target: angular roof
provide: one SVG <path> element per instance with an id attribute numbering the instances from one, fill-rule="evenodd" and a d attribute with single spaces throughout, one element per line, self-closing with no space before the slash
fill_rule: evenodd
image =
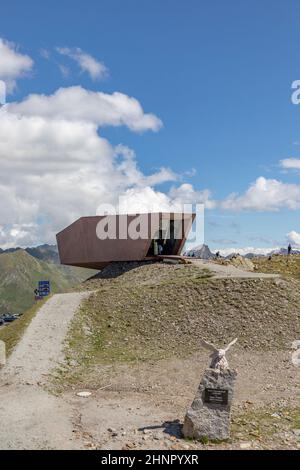
<path id="1" fill-rule="evenodd" d="M 174 245 L 172 254 L 176 255 L 180 254 L 196 214 L 186 213 L 146 213 L 148 214 L 124 215 L 114 215 L 82 217 L 56 235 L 60 259 L 62 264 L 98 269 L 102 268 L 109 263 L 115 261 L 139 261 L 147 259 L 147 254 L 151 245 L 153 238 L 159 238 L 158 232 L 162 233 L 168 220 L 177 221 L 176 225 L 177 229 L 181 227 L 182 233 L 176 234 L 176 241 Z"/>

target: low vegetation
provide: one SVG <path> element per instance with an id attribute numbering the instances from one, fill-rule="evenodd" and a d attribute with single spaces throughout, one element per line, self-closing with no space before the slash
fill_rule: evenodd
<path id="1" fill-rule="evenodd" d="M 232 422 L 232 440 L 245 441 L 252 441 L 262 443 L 266 440 L 268 441 L 268 446 L 270 446 L 270 441 L 274 440 L 283 446 L 292 440 L 296 443 L 298 440 L 298 434 L 300 431 L 300 408 L 285 408 L 280 410 L 263 408 L 258 410 L 250 410 L 235 416 Z M 278 443 L 276 447 L 281 446 Z"/>
<path id="2" fill-rule="evenodd" d="M 0 332 L 0 340 L 4 341 L 6 345 L 6 351 L 8 356 L 17 344 L 23 335 L 26 329 L 29 325 L 39 309 L 45 302 L 45 300 L 34 304 L 30 309 L 23 313 L 23 315 L 12 323 L 8 324 L 7 326 L 1 327 Z"/>
<path id="3" fill-rule="evenodd" d="M 268 256 L 252 258 L 252 261 L 255 266 L 255 270 L 259 272 L 272 273 L 278 273 L 285 277 L 290 278 L 300 279 L 300 254 L 294 254 L 289 256 L 283 255 L 272 255 L 272 257 L 266 257 Z"/>
<path id="4" fill-rule="evenodd" d="M 9 252 L 0 254 L 0 314 L 5 312 L 18 313 L 24 312 L 34 304 L 34 290 L 37 286 L 39 280 L 50 280 L 52 292 L 65 292 L 73 286 L 83 281 L 95 273 L 95 271 L 63 266 L 36 258 L 24 250 L 21 249 L 14 252 Z"/>
<path id="5" fill-rule="evenodd" d="M 83 304 L 73 322 L 67 341 L 66 347 L 67 365 L 60 373 L 65 383 L 75 383 L 99 365 L 107 365 L 122 362 L 147 361 L 172 357 L 185 357 L 199 350 L 200 338 L 221 344 L 226 343 L 230 338 L 239 337 L 239 348 L 266 351 L 290 348 L 291 341 L 299 336 L 300 328 L 299 308 L 300 304 L 300 284 L 297 280 L 265 279 L 212 279 L 209 272 L 190 265 L 169 266 L 161 264 L 143 265 L 126 271 L 117 277 L 95 278 L 85 284 L 85 288 L 96 290 Z"/>

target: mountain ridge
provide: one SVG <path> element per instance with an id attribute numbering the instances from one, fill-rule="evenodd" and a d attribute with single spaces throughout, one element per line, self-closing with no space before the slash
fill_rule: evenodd
<path id="1" fill-rule="evenodd" d="M 16 250 L 6 250 L 0 254 L 0 314 L 5 312 L 20 313 L 31 307 L 34 303 L 34 290 L 37 286 L 39 280 L 49 280 L 51 284 L 51 292 L 63 292 L 80 283 L 95 274 L 94 270 L 59 265 L 59 263 L 49 259 L 49 252 L 41 253 L 41 250 L 34 251 L 36 256 L 34 256 L 24 249 L 18 249 Z M 42 256 L 46 259 L 37 258 Z"/>
<path id="2" fill-rule="evenodd" d="M 251 251 L 247 253 L 243 254 L 238 252 L 232 252 L 224 256 L 220 255 L 223 259 L 230 259 L 235 256 L 239 255 L 242 257 L 250 259 L 257 257 L 267 257 L 275 255 L 287 255 L 288 253 L 287 248 L 282 248 L 270 250 L 264 254 L 252 252 Z M 214 259 L 216 255 L 210 249 L 208 245 L 203 244 L 185 251 L 183 255 L 204 259 Z M 296 249 L 292 249 L 291 254 L 300 254 L 300 250 Z"/>

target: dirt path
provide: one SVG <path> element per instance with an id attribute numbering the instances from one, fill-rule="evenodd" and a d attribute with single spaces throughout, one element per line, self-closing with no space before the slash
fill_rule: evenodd
<path id="1" fill-rule="evenodd" d="M 79 398 L 73 393 L 65 393 L 65 399 L 78 410 L 78 417 L 74 423 L 78 437 L 82 439 L 86 447 L 106 449 L 195 449 L 212 448 L 241 449 L 243 445 L 253 449 L 300 448 L 299 432 L 295 429 L 298 425 L 298 417 L 294 419 L 292 410 L 299 404 L 299 390 L 300 370 L 292 366 L 289 351 L 267 352 L 234 352 L 230 354 L 230 364 L 238 371 L 233 410 L 233 440 L 229 443 L 206 445 L 184 441 L 180 433 L 185 413 L 192 401 L 201 376 L 208 363 L 208 353 L 200 353 L 186 359 L 171 359 L 141 364 L 119 365 L 112 368 L 103 367 L 97 371 L 103 378 L 104 389 L 91 389 L 91 396 L 86 399 Z"/>
<path id="2" fill-rule="evenodd" d="M 48 374 L 63 358 L 63 341 L 66 335 L 69 324 L 82 299 L 86 297 L 87 293 L 55 294 L 38 312 L 10 357 L 5 368 L 0 371 L 0 449 L 81 448 L 80 444 L 74 439 L 72 420 L 73 416 L 73 409 L 60 399 L 46 392 L 42 386 L 46 383 Z"/>
<path id="3" fill-rule="evenodd" d="M 237 268 L 231 265 L 223 265 L 211 262 L 211 261 L 196 259 L 198 260 L 191 260 L 193 264 L 197 266 L 201 269 L 207 268 L 213 273 L 215 277 L 220 278 L 256 278 L 260 279 L 269 278 L 277 278 L 281 276 L 278 274 L 273 274 L 259 273 L 250 271 L 246 271 L 242 269 Z"/>

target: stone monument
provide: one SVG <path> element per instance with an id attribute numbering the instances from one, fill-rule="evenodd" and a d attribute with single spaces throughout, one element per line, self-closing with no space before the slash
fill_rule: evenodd
<path id="1" fill-rule="evenodd" d="M 235 381 L 237 373 L 235 370 L 230 369 L 225 355 L 232 345 L 236 343 L 237 337 L 223 349 L 218 349 L 213 345 L 203 340 L 201 345 L 211 351 L 211 363 L 209 368 L 205 370 L 204 374 L 200 383 L 194 400 L 185 417 L 183 429 L 184 437 L 198 439 L 222 440 L 230 438 L 230 414 Z"/>
<path id="2" fill-rule="evenodd" d="M 4 366 L 6 362 L 6 351 L 5 344 L 4 342 L 0 340 L 0 368 Z"/>

